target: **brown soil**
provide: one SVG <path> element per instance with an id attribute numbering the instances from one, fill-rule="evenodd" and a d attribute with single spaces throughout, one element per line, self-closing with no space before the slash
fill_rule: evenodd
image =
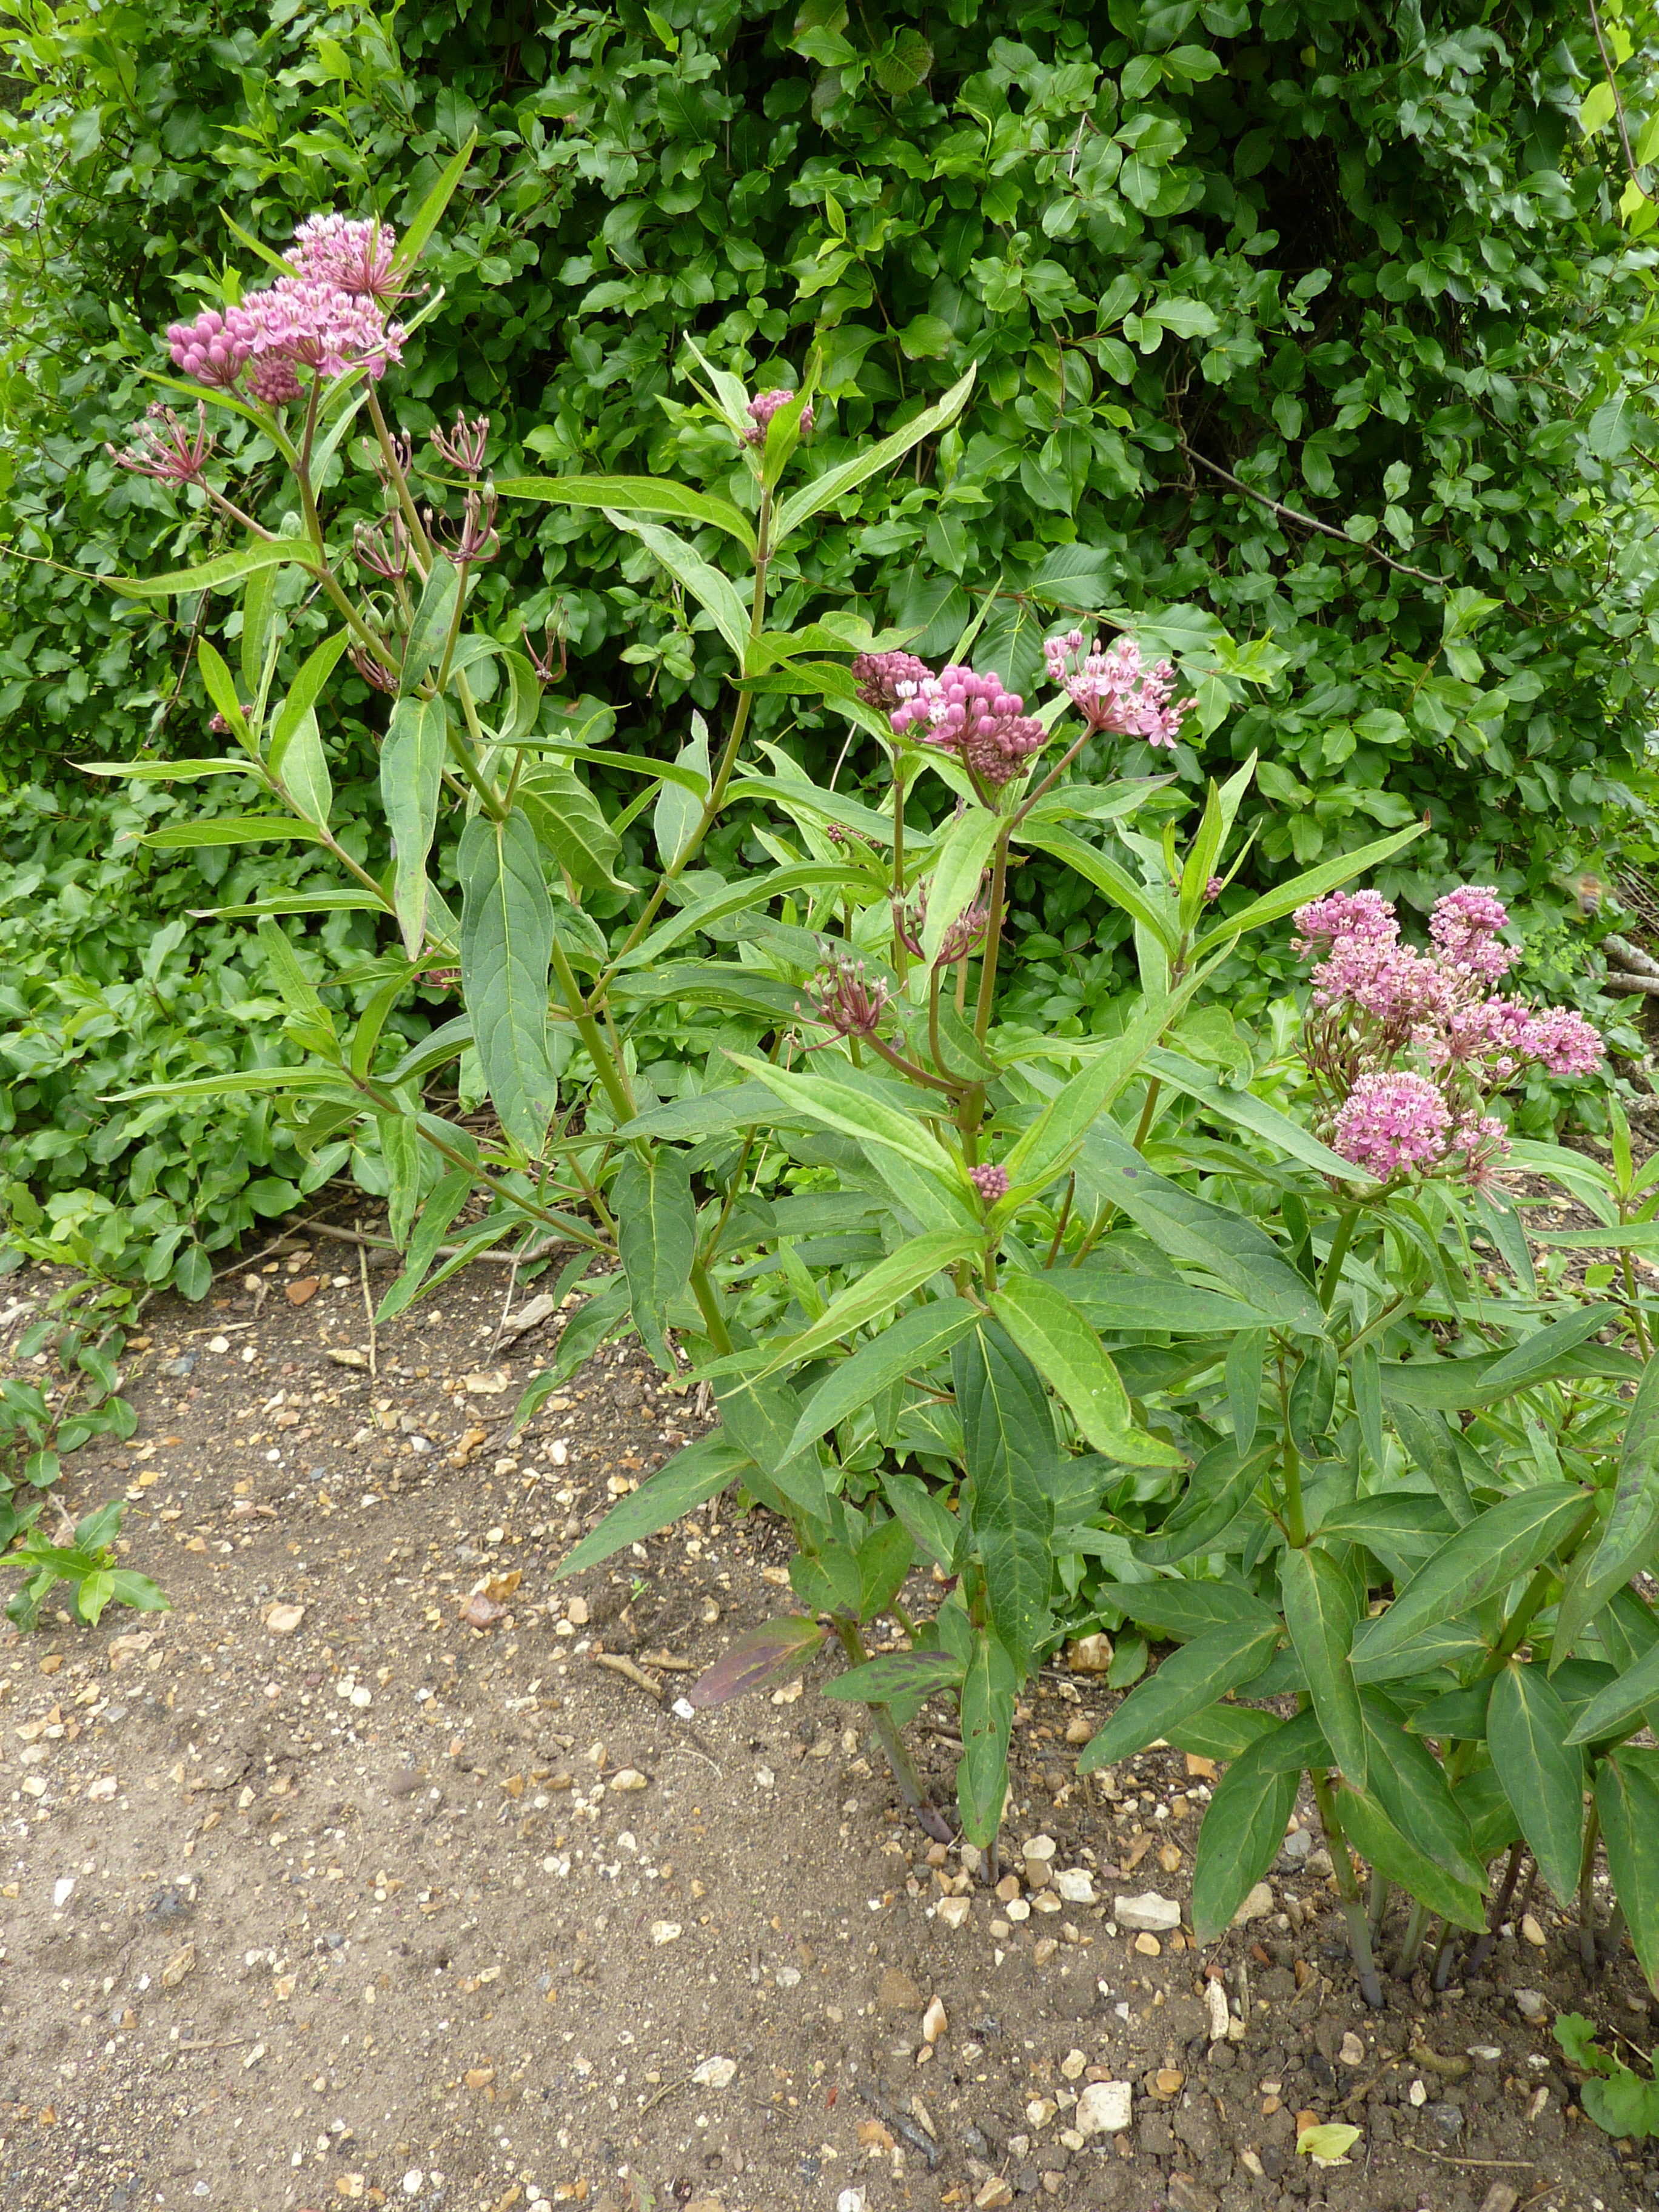
<path id="1" fill-rule="evenodd" d="M 334 1245 L 264 1266 L 258 1302 L 234 1273 L 205 1309 L 154 1309 L 126 1365 L 140 1428 L 125 1449 L 83 1451 L 62 1490 L 71 1513 L 125 1494 L 127 1559 L 164 1583 L 176 1609 L 0 1643 L 0 2203 L 9 2211 L 315 2212 L 355 2202 L 489 2212 L 574 2202 L 598 2212 L 1075 2205 L 1210 2212 L 1249 2206 L 1588 2211 L 1654 2201 L 1659 2160 L 1615 2149 L 1583 2116 L 1548 2029 L 1516 2008 L 1517 1985 L 1645 2047 L 1655 2021 L 1631 1957 L 1587 1990 L 1567 1928 L 1540 1893 L 1480 1982 L 1436 2002 L 1420 1974 L 1372 2016 L 1358 2003 L 1317 1851 L 1291 1837 L 1261 1917 L 1202 1954 L 1179 1931 L 1136 1947 L 1113 1901 L 1152 1888 L 1182 1904 L 1207 1778 L 1165 1751 L 1079 1783 L 1075 1741 L 1114 1702 L 1093 1679 L 1048 1670 L 1020 1710 L 1009 1863 L 1046 1833 L 1054 1870 L 1088 1870 L 1097 1899 L 996 1896 L 905 1819 L 877 1750 L 817 1682 L 685 1719 L 673 1700 L 736 1631 L 785 1606 L 782 1531 L 718 1509 L 571 1584 L 552 1580 L 571 1538 L 702 1425 L 631 1352 L 593 1360 L 509 1451 L 501 1442 L 518 1387 L 549 1350 L 546 1330 L 493 1352 L 501 1273 L 478 1267 L 370 1346 L 356 1252 Z M 1352 2164 L 1323 2171 L 1294 2152 L 1298 2113 L 1361 2124 Z M 1127 2132 L 1079 2135 L 1072 2103 L 1100 2080 L 1133 2085 Z M 926 1772 L 947 1794 L 956 1747 L 942 1710 L 915 1730 Z M 1201 1989 L 1213 1966 L 1242 2018 L 1242 2040 L 1210 2042 Z M 505 1609 L 485 1630 L 460 1619 L 478 1585 Z M 14 1276 L 0 1293 L 14 1307 L 44 1286 Z M 922 2014 L 937 1996 L 947 2025 L 930 2045 Z M 939 1593 L 919 1577 L 907 1601 L 925 1612 Z"/>

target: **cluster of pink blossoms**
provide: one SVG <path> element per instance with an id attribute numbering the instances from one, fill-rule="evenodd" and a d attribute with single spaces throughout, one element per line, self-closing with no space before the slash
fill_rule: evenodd
<path id="1" fill-rule="evenodd" d="M 1048 733 L 1038 718 L 1026 714 L 1022 696 L 1007 691 L 995 670 L 981 676 L 969 667 L 947 664 L 939 675 L 898 682 L 899 703 L 890 717 L 896 732 L 912 728 L 919 739 L 956 752 L 984 784 L 1000 788 L 1022 772 L 1029 758 L 1047 744 Z"/>
<path id="2" fill-rule="evenodd" d="M 1531 1063 L 1554 1075 L 1586 1075 L 1601 1063 L 1602 1042 L 1592 1025 L 1573 1009 L 1534 1007 L 1488 993 L 1517 957 L 1499 935 L 1508 912 L 1490 887 L 1463 886 L 1441 897 L 1431 913 L 1427 954 L 1401 944 L 1395 908 L 1376 891 L 1337 892 L 1297 910 L 1296 949 L 1316 958 L 1304 1054 L 1322 1094 L 1332 1148 L 1381 1180 L 1437 1171 L 1455 1174 L 1480 1188 L 1491 1182 L 1506 1146 L 1501 1123 L 1481 1109 L 1488 1095 Z"/>
<path id="3" fill-rule="evenodd" d="M 300 396 L 301 369 L 330 378 L 362 367 L 374 379 L 401 357 L 403 330 L 386 318 L 386 306 L 398 292 L 392 265 L 396 235 L 387 224 L 319 213 L 299 227 L 290 252 L 295 271 L 223 311 L 204 310 L 191 320 L 169 325 L 166 336 L 173 364 L 198 383 L 226 389 L 240 387 L 263 404 L 278 407 Z"/>
<path id="4" fill-rule="evenodd" d="M 759 394 L 748 403 L 747 411 L 755 427 L 745 434 L 745 442 L 755 447 L 763 447 L 771 421 L 783 406 L 796 398 L 796 392 L 787 388 L 776 388 Z M 812 429 L 815 417 L 814 408 L 809 404 L 803 409 L 799 420 L 799 434 L 804 437 Z"/>
<path id="5" fill-rule="evenodd" d="M 1097 637 L 1085 653 L 1084 634 L 1076 629 L 1044 642 L 1045 662 L 1049 680 L 1065 690 L 1091 732 L 1126 736 L 1174 750 L 1182 717 L 1197 703 L 1192 697 L 1173 702 L 1177 673 L 1168 660 L 1145 666 L 1134 640 L 1123 637 L 1107 650 Z"/>

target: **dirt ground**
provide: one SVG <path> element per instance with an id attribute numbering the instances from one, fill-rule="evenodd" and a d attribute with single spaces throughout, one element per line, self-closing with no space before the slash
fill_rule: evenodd
<path id="1" fill-rule="evenodd" d="M 371 1342 L 356 1249 L 322 1242 L 228 1274 L 205 1307 L 152 1307 L 125 1364 L 137 1436 L 76 1456 L 63 1492 L 71 1511 L 125 1495 L 126 1559 L 162 1583 L 176 1609 L 0 1641 L 0 2203 L 8 2211 L 315 2212 L 351 2203 L 483 2212 L 577 2203 L 594 2212 L 890 2212 L 1024 2203 L 1172 2212 L 1326 2204 L 1349 2212 L 1610 2212 L 1659 2197 L 1659 2149 L 1620 2153 L 1583 2118 L 1547 2025 L 1553 2009 L 1582 2009 L 1644 2048 L 1656 2021 L 1631 1957 L 1587 1990 L 1565 1929 L 1540 1891 L 1479 1981 L 1436 2001 L 1420 1974 L 1369 2015 L 1353 1990 L 1316 1830 L 1291 1833 L 1255 1919 L 1205 1954 L 1176 1925 L 1210 1776 L 1169 1751 L 1079 1783 L 1075 1753 L 1114 1702 L 1095 1678 L 1049 1669 L 1020 1707 L 1006 1879 L 996 1893 L 905 1819 L 876 1747 L 808 1681 L 696 1716 L 675 1702 L 734 1632 L 786 1605 L 782 1532 L 719 1506 L 573 1583 L 552 1580 L 571 1540 L 703 1424 L 632 1352 L 592 1360 L 509 1450 L 503 1441 L 518 1389 L 550 1349 L 547 1328 L 495 1344 L 502 1271 L 477 1267 Z M 1322 2170 L 1294 2150 L 1299 2114 L 1361 2125 L 1350 2164 Z M 957 1747 L 942 1709 L 916 1729 L 925 1771 L 948 1791 Z M 44 1286 L 16 1275 L 0 1286 L 0 1358 Z M 1091 2088 L 1129 2084 L 1130 2125 L 1091 2132 Z M 1218 2040 L 1202 1992 L 1217 1973 L 1233 2021 Z M 940 1592 L 918 1576 L 905 1601 L 926 1613 Z"/>

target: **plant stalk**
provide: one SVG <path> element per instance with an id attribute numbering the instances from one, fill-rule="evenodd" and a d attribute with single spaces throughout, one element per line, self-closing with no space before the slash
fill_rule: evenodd
<path id="1" fill-rule="evenodd" d="M 1517 1881 L 1525 1847 L 1523 1839 L 1518 1838 L 1512 1844 L 1508 1856 L 1504 1879 L 1493 1898 L 1487 1917 L 1487 1926 L 1476 1941 L 1470 1952 L 1465 1967 L 1466 1977 L 1477 1974 L 1495 1947 L 1499 1929 L 1504 1922 Z"/>
<path id="2" fill-rule="evenodd" d="M 1579 1945 L 1581 1958 L 1587 1973 L 1595 1978 L 1599 1972 L 1594 1883 L 1594 1868 L 1600 1832 L 1599 1808 L 1592 1802 L 1586 1827 L 1577 1887 Z"/>
<path id="3" fill-rule="evenodd" d="M 1322 1310 L 1330 1311 L 1345 1261 L 1350 1248 L 1359 1210 L 1357 1206 L 1346 1209 L 1340 1217 L 1328 1251 L 1320 1285 L 1320 1298 Z"/>
<path id="4" fill-rule="evenodd" d="M 868 1710 L 895 1778 L 912 1811 L 921 1816 L 927 1809 L 926 1791 L 912 1755 L 888 1705 L 871 1705 Z M 849 1668 L 865 1664 L 867 1656 L 857 1623 L 837 1617 L 833 1626 Z"/>
<path id="5" fill-rule="evenodd" d="M 1429 1908 L 1419 1901 L 1413 1899 L 1402 1941 L 1392 1970 L 1396 1978 L 1405 1978 L 1413 1972 L 1419 1961 L 1429 1917 Z"/>
<path id="6" fill-rule="evenodd" d="M 1313 1769 L 1311 1779 L 1328 1848 L 1339 1887 L 1352 1956 L 1364 2002 L 1374 2009 L 1381 2009 L 1385 2001 L 1376 1966 L 1367 1917 L 1327 1772 Z"/>
<path id="7" fill-rule="evenodd" d="M 994 852 L 984 953 L 982 957 L 975 1024 L 975 1039 L 982 1044 L 989 1027 L 1004 917 L 1007 849 L 1007 835 L 1006 829 L 999 836 Z"/>

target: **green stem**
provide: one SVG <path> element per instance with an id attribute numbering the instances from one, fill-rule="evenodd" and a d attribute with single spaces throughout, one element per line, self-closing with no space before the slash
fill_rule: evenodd
<path id="1" fill-rule="evenodd" d="M 1313 1769 L 1310 1778 L 1341 1900 L 1351 1952 L 1364 1999 L 1374 2009 L 1381 2009 L 1384 1999 L 1375 1965 L 1367 1917 L 1327 1772 Z"/>
<path id="2" fill-rule="evenodd" d="M 700 1256 L 693 1261 L 690 1276 L 690 1283 L 711 1340 L 720 1356 L 728 1355 L 734 1349 L 720 1304 L 718 1293 L 708 1274 L 706 1264 Z"/>
<path id="3" fill-rule="evenodd" d="M 1373 1869 L 1370 1877 L 1368 1905 L 1368 1928 L 1371 1943 L 1375 1946 L 1381 1936 L 1387 1911 L 1390 1886 L 1387 1877 L 1378 1869 Z"/>
<path id="4" fill-rule="evenodd" d="M 982 1044 L 989 1027 L 1002 929 L 1007 854 L 1007 833 L 1006 828 L 998 837 L 994 853 L 985 945 L 982 958 L 975 1025 L 975 1038 Z"/>
<path id="5" fill-rule="evenodd" d="M 1288 1540 L 1292 1548 L 1300 1549 L 1305 1547 L 1307 1540 L 1298 1452 L 1287 1433 L 1285 1441 L 1283 1467 Z"/>
<path id="6" fill-rule="evenodd" d="M 1343 1211 L 1331 1243 L 1321 1279 L 1320 1294 L 1322 1308 L 1327 1314 L 1330 1311 L 1345 1261 L 1350 1247 L 1359 1210 L 1356 1205 Z"/>
<path id="7" fill-rule="evenodd" d="M 387 474 L 415 547 L 422 582 L 429 568 L 433 556 L 433 548 L 416 507 L 380 404 L 377 391 L 371 382 L 368 395 L 368 409 Z"/>
<path id="8" fill-rule="evenodd" d="M 1142 1150 L 1150 1130 L 1161 1092 L 1161 1080 L 1154 1076 L 1149 1082 L 1142 1112 L 1133 1142 L 1135 1151 Z"/>
<path id="9" fill-rule="evenodd" d="M 893 813 L 892 898 L 896 908 L 902 906 L 904 896 L 904 798 L 902 755 L 896 746 L 891 749 Z M 895 969 L 902 983 L 908 976 L 908 952 L 896 922 L 893 933 L 893 957 Z"/>
<path id="10" fill-rule="evenodd" d="M 1587 1972 L 1595 1978 L 1598 1969 L 1595 1911 L 1594 1892 L 1594 1866 L 1600 1832 L 1599 1808 L 1592 1802 L 1585 1831 L 1577 1888 L 1579 1945 L 1582 1960 Z"/>
<path id="11" fill-rule="evenodd" d="M 619 1125 L 635 1119 L 637 1109 L 624 1070 L 608 1046 L 595 1018 L 588 1010 L 556 932 L 553 935 L 552 966 L 572 1020 L 604 1088 Z"/>
<path id="12" fill-rule="evenodd" d="M 1044 1262 L 1045 1270 L 1054 1267 L 1060 1249 L 1075 1193 L 1076 1178 L 1074 1171 L 1068 1178 L 1066 1188 L 1055 1231 Z"/>
<path id="13" fill-rule="evenodd" d="M 1404 1978 L 1413 1971 L 1419 1960 L 1429 1917 L 1429 1908 L 1419 1900 L 1413 1900 L 1401 1948 L 1394 1964 L 1393 1972 L 1396 1977 Z"/>
<path id="14" fill-rule="evenodd" d="M 913 1758 L 888 1705 L 872 1705 L 868 1708 L 872 1722 L 898 1785 L 913 1811 L 921 1812 L 926 1804 L 926 1791 Z M 867 1656 L 858 1624 L 836 1617 L 833 1626 L 849 1667 L 856 1668 L 865 1663 Z"/>

